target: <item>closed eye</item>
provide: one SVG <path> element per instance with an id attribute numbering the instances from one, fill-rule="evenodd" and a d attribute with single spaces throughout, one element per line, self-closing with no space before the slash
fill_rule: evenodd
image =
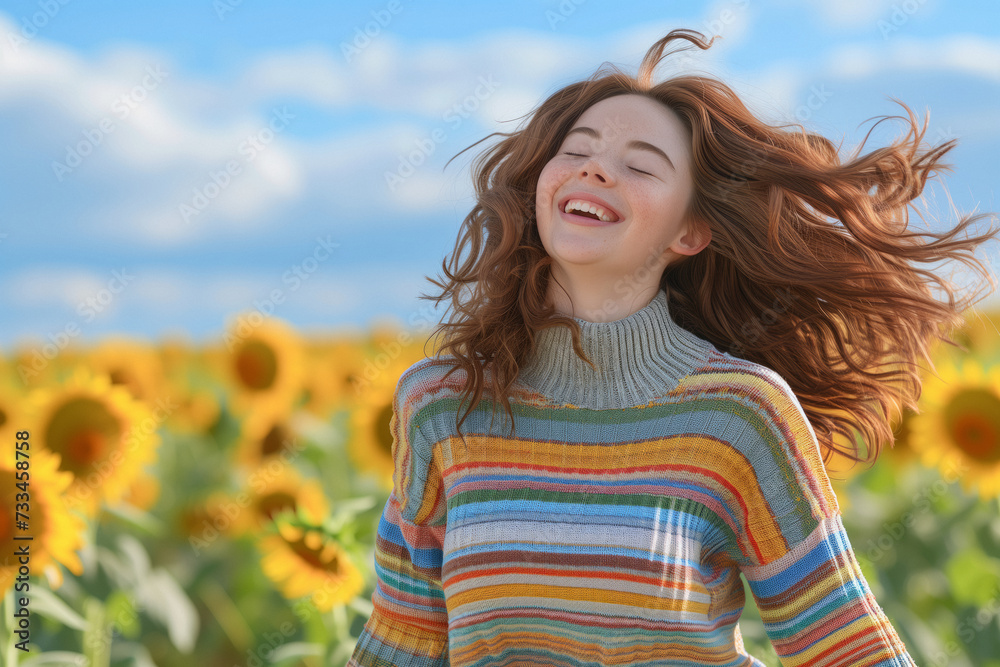
<path id="1" fill-rule="evenodd" d="M 628 168 L 636 172 L 644 175 L 653 176 L 653 174 L 649 172 L 633 167 Z M 565 150 L 563 154 L 576 157 L 588 157 L 587 155 L 583 154 L 566 151 Z"/>

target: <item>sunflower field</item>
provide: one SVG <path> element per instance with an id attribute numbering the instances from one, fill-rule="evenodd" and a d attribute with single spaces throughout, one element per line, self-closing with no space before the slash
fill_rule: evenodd
<path id="1" fill-rule="evenodd" d="M 237 317 L 215 343 L 200 345 L 170 339 L 153 343 L 121 337 L 78 348 L 40 345 L 5 351 L 0 360 L 0 594 L 0 666 L 54 665 L 163 667 L 345 664 L 370 611 L 375 578 L 373 556 L 376 525 L 392 485 L 392 398 L 402 371 L 434 350 L 428 332 L 381 326 L 362 335 L 305 336 L 276 318 L 250 313 Z M 965 349 L 937 349 L 934 373 L 926 372 L 919 413 L 899 416 L 896 443 L 869 469 L 831 468 L 852 547 L 874 593 L 919 665 L 1000 667 L 1000 334 L 1000 312 L 974 311 L 956 337 Z M 740 625 L 749 651 L 771 665 L 778 665 L 747 588 L 747 607 Z"/>

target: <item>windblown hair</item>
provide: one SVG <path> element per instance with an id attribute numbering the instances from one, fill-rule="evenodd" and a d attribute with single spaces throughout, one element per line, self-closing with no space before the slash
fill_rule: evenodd
<path id="1" fill-rule="evenodd" d="M 659 286 L 667 291 L 669 312 L 677 324 L 732 354 L 773 369 L 788 382 L 812 423 L 826 460 L 836 452 L 856 461 L 875 462 L 883 442 L 892 442 L 891 416 L 904 407 L 915 410 L 921 389 L 919 366 L 936 338 L 954 345 L 949 333 L 964 322 L 961 312 L 986 295 L 970 289 L 965 297 L 933 264 L 956 259 L 994 288 L 997 281 L 973 254 L 978 245 L 997 236 L 997 229 L 972 237 L 965 230 L 988 214 L 962 217 L 951 230 L 940 233 L 909 231 L 909 211 L 929 180 L 948 167 L 941 162 L 956 141 L 928 147 L 922 142 L 927 129 L 901 101 L 907 116 L 883 117 L 903 120 L 909 130 L 889 146 L 862 153 L 871 131 L 852 155 L 842 160 L 834 143 L 797 125 L 770 126 L 754 116 L 728 85 L 707 76 L 682 75 L 654 84 L 653 71 L 680 41 L 704 50 L 714 43 L 695 31 L 675 30 L 649 48 L 635 77 L 606 65 L 589 79 L 559 89 L 535 109 L 516 132 L 490 134 L 501 139 L 480 154 L 472 166 L 477 203 L 465 219 L 452 255 L 441 264 L 446 280 L 427 279 L 442 290 L 432 301 L 450 300 L 451 317 L 436 328 L 440 347 L 467 376 L 462 403 L 471 397 L 458 429 L 486 392 L 501 401 L 513 424 L 508 392 L 532 352 L 540 329 L 561 325 L 571 328 L 575 353 L 587 361 L 580 343 L 580 326 L 570 317 L 557 314 L 546 298 L 552 267 L 534 222 L 538 176 L 583 112 L 596 103 L 617 95 L 636 94 L 656 100 L 675 112 L 689 132 L 694 190 L 688 214 L 711 229 L 712 241 L 702 252 L 673 261 L 663 272 Z"/>

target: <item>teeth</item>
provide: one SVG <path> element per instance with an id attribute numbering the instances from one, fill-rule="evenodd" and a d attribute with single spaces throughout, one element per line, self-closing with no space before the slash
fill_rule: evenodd
<path id="1" fill-rule="evenodd" d="M 574 210 L 590 213 L 597 216 L 601 221 L 610 222 L 613 220 L 612 216 L 606 212 L 603 208 L 586 201 L 580 200 L 570 200 L 565 207 L 565 212 L 569 213 Z"/>

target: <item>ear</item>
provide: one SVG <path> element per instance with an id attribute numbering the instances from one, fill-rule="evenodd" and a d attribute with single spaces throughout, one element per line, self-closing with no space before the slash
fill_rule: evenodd
<path id="1" fill-rule="evenodd" d="M 710 227 L 701 220 L 690 219 L 686 224 L 686 228 L 683 233 L 669 248 L 677 254 L 690 256 L 696 254 L 703 250 L 711 241 L 712 235 Z"/>

